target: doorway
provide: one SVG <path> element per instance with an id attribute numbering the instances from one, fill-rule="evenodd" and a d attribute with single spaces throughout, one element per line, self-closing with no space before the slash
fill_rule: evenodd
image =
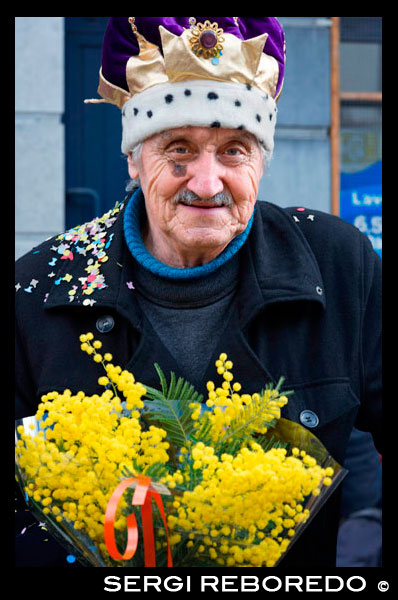
<path id="1" fill-rule="evenodd" d="M 66 179 L 65 220 L 66 228 L 70 228 L 102 215 L 125 197 L 125 187 L 128 177 L 126 158 L 121 151 L 121 112 L 116 106 L 109 104 L 83 104 L 86 98 L 99 98 L 97 91 L 103 38 L 109 17 L 65 17 L 65 145 Z"/>

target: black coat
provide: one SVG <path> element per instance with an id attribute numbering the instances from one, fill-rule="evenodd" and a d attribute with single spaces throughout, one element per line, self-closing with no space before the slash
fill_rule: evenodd
<path id="1" fill-rule="evenodd" d="M 214 363 L 220 352 L 226 352 L 234 363 L 234 377 L 248 394 L 261 390 L 266 382 L 286 378 L 284 388 L 296 391 L 282 412 L 282 416 L 300 423 L 304 409 L 312 411 L 320 421 L 311 430 L 323 443 L 338 462 L 343 463 L 347 443 L 353 426 L 372 432 L 377 449 L 381 451 L 381 262 L 367 238 L 355 228 L 336 217 L 314 210 L 298 208 L 283 209 L 266 202 L 258 202 L 249 238 L 241 250 L 241 270 L 236 313 L 231 314 L 212 356 L 206 356 L 208 367 L 203 381 L 216 378 Z M 103 342 L 104 350 L 112 353 L 115 363 L 133 372 L 138 380 L 155 387 L 160 385 L 153 363 L 158 361 L 166 375 L 170 370 L 191 380 L 194 374 L 183 373 L 140 311 L 134 291 L 134 262 L 124 241 L 121 204 L 99 221 L 45 242 L 17 261 L 16 266 L 16 375 L 16 418 L 33 414 L 41 395 L 51 390 L 83 390 L 90 395 L 102 390 L 97 381 L 102 372 L 96 363 L 80 350 L 79 334 L 91 331 Z M 334 566 L 339 507 L 337 491 L 281 563 L 281 567 Z M 98 285 L 91 295 L 84 294 L 93 282 Z M 106 253 L 105 262 L 98 261 L 98 250 Z"/>

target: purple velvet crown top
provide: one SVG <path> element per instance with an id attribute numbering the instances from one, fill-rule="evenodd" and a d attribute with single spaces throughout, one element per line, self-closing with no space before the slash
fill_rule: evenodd
<path id="1" fill-rule="evenodd" d="M 112 84 L 128 91 L 128 87 L 126 79 L 126 64 L 130 57 L 139 54 L 139 48 L 137 39 L 133 32 L 127 17 L 110 17 L 104 37 L 102 56 L 102 73 L 105 79 Z M 238 27 L 232 17 L 195 17 L 198 22 L 208 21 L 217 23 L 226 33 L 230 33 L 243 40 L 252 38 L 268 32 L 268 36 L 263 52 L 275 58 L 279 67 L 279 74 L 275 97 L 279 95 L 283 81 L 285 69 L 285 39 L 282 27 L 275 17 L 238 17 Z M 181 35 L 185 29 L 190 28 L 189 17 L 135 17 L 135 24 L 138 30 L 144 37 L 148 41 L 162 49 L 159 25 L 167 29 L 175 35 Z"/>

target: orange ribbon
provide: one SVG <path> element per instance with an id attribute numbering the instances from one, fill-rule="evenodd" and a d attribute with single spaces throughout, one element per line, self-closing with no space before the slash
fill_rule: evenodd
<path id="1" fill-rule="evenodd" d="M 142 530 L 143 532 L 145 567 L 156 567 L 155 546 L 151 500 L 153 499 L 158 507 L 165 528 L 168 548 L 168 567 L 173 567 L 165 513 L 162 500 L 159 493 L 149 490 L 151 482 L 150 477 L 141 475 L 137 477 L 124 479 L 115 489 L 108 503 L 105 515 L 104 536 L 107 549 L 110 556 L 116 560 L 128 560 L 132 558 L 137 550 L 138 542 L 138 530 L 137 523 L 134 512 L 127 516 L 127 544 L 124 553 L 120 554 L 116 544 L 114 529 L 114 522 L 119 501 L 124 492 L 132 483 L 137 482 L 132 501 L 132 506 L 141 506 Z"/>

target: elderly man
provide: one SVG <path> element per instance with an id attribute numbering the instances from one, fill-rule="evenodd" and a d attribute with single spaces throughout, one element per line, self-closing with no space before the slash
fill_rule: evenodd
<path id="1" fill-rule="evenodd" d="M 267 160 L 272 155 L 277 101 L 283 84 L 285 51 L 283 30 L 275 17 L 111 17 L 105 36 L 99 90 L 104 100 L 121 107 L 123 127 L 122 151 L 128 156 L 128 171 L 137 188 L 105 215 L 48 240 L 17 262 L 17 418 L 33 414 L 41 395 L 50 390 L 85 390 L 88 394 L 99 392 L 97 366 L 80 352 L 79 334 L 92 330 L 118 363 L 151 387 L 159 384 L 153 363 L 186 378 L 205 394 L 205 382 L 213 377 L 215 359 L 224 351 L 234 362 L 235 377 L 249 394 L 282 377 L 295 392 L 282 415 L 309 428 L 341 464 L 353 425 L 371 432 L 381 452 L 380 415 L 380 261 L 364 234 L 334 216 L 301 207 L 285 209 L 257 199 L 258 187 Z M 282 561 L 281 567 L 334 567 L 339 506 L 336 492 Z M 19 563 L 34 566 L 66 566 L 65 557 L 52 546 L 51 556 L 38 552 L 27 555 L 20 537 Z"/>

